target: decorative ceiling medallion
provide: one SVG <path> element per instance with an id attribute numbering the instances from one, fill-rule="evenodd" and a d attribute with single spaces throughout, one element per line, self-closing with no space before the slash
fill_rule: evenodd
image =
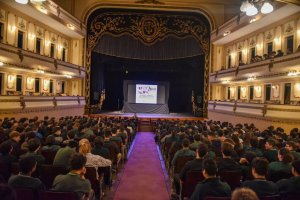
<path id="1" fill-rule="evenodd" d="M 135 3 L 144 4 L 164 4 L 164 3 L 158 0 L 137 0 L 139 1 L 135 1 Z"/>

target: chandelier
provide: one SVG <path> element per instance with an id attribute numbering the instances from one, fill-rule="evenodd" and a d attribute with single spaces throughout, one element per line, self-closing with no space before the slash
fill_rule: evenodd
<path id="1" fill-rule="evenodd" d="M 28 0 L 15 0 L 15 2 L 22 4 L 26 4 L 30 1 Z M 45 1 L 47 0 L 30 0 L 31 3 L 40 3 Z"/>
<path id="2" fill-rule="evenodd" d="M 273 6 L 269 0 L 244 0 L 240 8 L 241 12 L 245 12 L 247 16 L 253 16 L 257 14 L 258 14 L 258 8 L 260 8 L 260 12 L 263 14 L 267 14 L 272 12 L 274 10 Z"/>

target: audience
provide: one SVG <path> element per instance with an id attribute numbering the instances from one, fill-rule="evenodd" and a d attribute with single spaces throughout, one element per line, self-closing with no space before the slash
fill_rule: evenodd
<path id="1" fill-rule="evenodd" d="M 35 138 L 28 140 L 28 152 L 20 156 L 20 158 L 30 157 L 34 157 L 36 160 L 39 166 L 40 165 L 45 163 L 45 159 L 41 154 L 40 156 L 39 151 L 41 147 L 41 143 L 39 139 Z"/>
<path id="2" fill-rule="evenodd" d="M 53 165 L 61 165 L 66 167 L 67 170 L 69 167 L 69 161 L 72 155 L 76 153 L 76 149 L 78 145 L 79 144 L 75 141 L 69 141 L 66 147 L 60 148 L 56 154 L 54 158 Z"/>

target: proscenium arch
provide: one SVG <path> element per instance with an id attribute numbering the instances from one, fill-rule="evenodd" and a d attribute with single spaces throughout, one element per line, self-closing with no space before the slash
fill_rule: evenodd
<path id="1" fill-rule="evenodd" d="M 210 34 L 211 30 L 210 21 L 203 14 L 189 12 L 189 13 L 175 11 L 163 10 L 159 11 L 151 9 L 138 9 L 138 10 L 126 8 L 117 9 L 115 8 L 100 8 L 91 13 L 90 14 L 87 24 L 86 59 L 86 69 L 87 73 L 86 80 L 86 91 L 87 105 L 90 106 L 90 81 L 91 65 L 92 63 L 91 58 L 92 52 L 100 39 L 105 33 L 115 34 L 116 36 L 121 35 L 124 33 L 128 33 L 146 45 L 152 45 L 161 40 L 171 35 L 175 35 L 181 37 L 191 36 L 195 38 L 198 44 L 202 49 L 205 57 L 203 78 L 204 82 L 203 93 L 203 105 L 202 112 L 204 117 L 207 117 L 208 95 L 208 79 L 209 71 L 210 49 Z"/>

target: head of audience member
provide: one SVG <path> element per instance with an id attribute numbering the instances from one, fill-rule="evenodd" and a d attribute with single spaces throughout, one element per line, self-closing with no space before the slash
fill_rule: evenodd
<path id="1" fill-rule="evenodd" d="M 207 137 L 209 141 L 210 141 L 214 140 L 216 136 L 215 132 L 212 131 L 208 132 L 208 133 Z"/>
<path id="2" fill-rule="evenodd" d="M 293 175 L 298 177 L 299 175 L 300 177 L 300 160 L 297 160 L 293 162 L 292 165 L 292 173 Z"/>
<path id="3" fill-rule="evenodd" d="M 41 144 L 40 140 L 36 138 L 33 138 L 29 140 L 28 143 L 28 148 L 29 152 L 33 152 L 37 153 L 39 150 L 41 146 Z"/>
<path id="4" fill-rule="evenodd" d="M 19 161 L 20 173 L 22 174 L 30 176 L 35 172 L 37 164 L 37 159 L 36 161 L 35 157 L 31 156 L 27 156 L 23 158 Z"/>
<path id="5" fill-rule="evenodd" d="M 207 154 L 208 152 L 208 148 L 206 144 L 202 143 L 201 143 L 196 151 L 197 158 L 203 159 Z"/>
<path id="6" fill-rule="evenodd" d="M 95 147 L 100 148 L 102 148 L 104 144 L 102 137 L 98 136 L 94 139 L 94 143 Z"/>
<path id="7" fill-rule="evenodd" d="M 259 199 L 256 194 L 252 189 L 248 188 L 237 188 L 239 189 L 235 189 L 232 194 L 231 200 L 259 200 Z"/>
<path id="8" fill-rule="evenodd" d="M 271 138 L 267 140 L 265 144 L 265 149 L 267 150 L 271 150 L 275 148 L 276 142 L 274 139 Z"/>
<path id="9" fill-rule="evenodd" d="M 255 179 L 265 179 L 268 171 L 268 167 L 269 163 L 267 159 L 263 158 L 255 158 L 252 162 L 252 174 Z"/>
<path id="10" fill-rule="evenodd" d="M 17 200 L 17 197 L 15 191 L 9 186 L 5 184 L 1 183 L 0 184 L 0 194 L 1 200 Z"/>
<path id="11" fill-rule="evenodd" d="M 258 146 L 258 138 L 256 136 L 252 136 L 250 139 L 250 144 L 252 148 L 257 148 Z"/>
<path id="12" fill-rule="evenodd" d="M 84 155 L 89 154 L 87 153 L 91 153 L 91 145 L 89 141 L 90 140 L 83 138 L 85 139 L 81 139 L 79 142 L 79 153 L 83 154 Z"/>
<path id="13" fill-rule="evenodd" d="M 234 151 L 233 146 L 231 143 L 225 142 L 223 143 L 222 144 L 222 149 L 221 147 L 222 154 L 224 158 L 227 157 L 231 157 L 231 156 L 233 152 Z"/>
<path id="14" fill-rule="evenodd" d="M 18 143 L 20 142 L 21 138 L 21 136 L 19 132 L 17 131 L 12 131 L 9 135 L 10 139 Z"/>
<path id="15" fill-rule="evenodd" d="M 203 160 L 202 165 L 202 173 L 205 179 L 212 178 L 216 177 L 217 173 L 217 165 L 215 161 L 216 160 L 214 160 L 210 158 Z"/>
<path id="16" fill-rule="evenodd" d="M 286 143 L 285 148 L 289 150 L 290 151 L 294 151 L 297 147 L 296 143 L 293 141 L 289 141 L 287 142 Z"/>
<path id="17" fill-rule="evenodd" d="M 196 142 L 200 142 L 201 141 L 201 137 L 200 134 L 196 134 L 194 135 L 194 139 Z"/>
<path id="18" fill-rule="evenodd" d="M 52 135 L 50 135 L 46 138 L 45 143 L 45 144 L 50 146 L 55 144 L 55 137 Z"/>
<path id="19" fill-rule="evenodd" d="M 109 140 L 111 136 L 111 130 L 110 129 L 106 129 L 104 132 L 104 140 Z"/>
<path id="20" fill-rule="evenodd" d="M 85 167 L 87 160 L 85 156 L 81 154 L 75 153 L 77 154 L 73 154 L 70 159 L 70 170 L 74 173 L 82 175 L 84 175 L 86 171 Z"/>
<path id="21" fill-rule="evenodd" d="M 5 141 L 0 144 L 0 152 L 3 156 L 11 154 L 12 150 L 13 152 L 13 147 L 11 141 L 7 140 L 8 141 Z"/>
<path id="22" fill-rule="evenodd" d="M 284 148 L 281 148 L 278 152 L 278 160 L 282 162 L 287 164 L 292 162 L 293 161 L 293 157 L 288 149 Z"/>
<path id="23" fill-rule="evenodd" d="M 188 149 L 190 144 L 190 141 L 186 138 L 184 138 L 182 142 L 183 148 Z"/>

